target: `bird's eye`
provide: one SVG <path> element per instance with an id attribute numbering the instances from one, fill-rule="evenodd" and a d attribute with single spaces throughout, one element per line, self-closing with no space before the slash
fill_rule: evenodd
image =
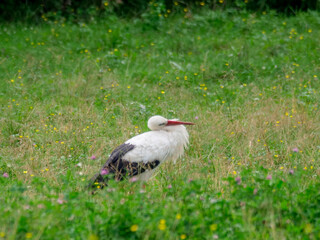
<path id="1" fill-rule="evenodd" d="M 159 126 L 163 126 L 167 124 L 165 123 L 160 123 Z"/>

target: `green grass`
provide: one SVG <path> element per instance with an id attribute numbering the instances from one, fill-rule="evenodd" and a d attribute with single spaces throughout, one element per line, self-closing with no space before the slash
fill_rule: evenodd
<path id="1" fill-rule="evenodd" d="M 319 157 L 320 153 L 320 125 L 319 102 L 320 14 L 316 12 L 302 13 L 294 17 L 282 17 L 270 12 L 260 16 L 255 14 L 203 11 L 192 15 L 156 18 L 157 22 L 148 21 L 148 15 L 143 19 L 124 20 L 113 17 L 103 20 L 80 24 L 48 20 L 39 25 L 12 24 L 4 23 L 0 26 L 0 190 L 0 239 L 185 239 L 295 239 L 320 239 Z M 165 163 L 143 189 L 139 183 L 115 182 L 92 197 L 85 189 L 90 177 L 97 172 L 115 147 L 134 135 L 147 131 L 146 120 L 155 114 L 194 122 L 198 125 L 188 127 L 190 135 L 190 147 L 177 163 Z"/>

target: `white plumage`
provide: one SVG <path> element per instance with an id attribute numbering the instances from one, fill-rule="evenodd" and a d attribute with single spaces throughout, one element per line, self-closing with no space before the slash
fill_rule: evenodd
<path id="1" fill-rule="evenodd" d="M 138 135 L 128 140 L 114 150 L 101 170 L 100 174 L 96 174 L 93 179 L 95 181 L 106 184 L 107 178 L 103 175 L 109 175 L 109 173 L 113 173 L 115 175 L 115 179 L 121 180 L 126 176 L 134 176 L 142 180 L 147 180 L 152 174 L 155 169 L 162 163 L 168 160 L 176 161 L 183 153 L 189 142 L 189 135 L 184 125 L 194 125 L 193 123 L 177 121 L 179 120 L 169 120 L 160 116 L 152 116 L 148 122 L 148 126 L 151 131 Z"/>
<path id="2" fill-rule="evenodd" d="M 178 157 L 182 156 L 184 152 L 184 148 L 186 148 L 188 143 L 189 136 L 187 131 L 184 126 L 180 125 L 181 126 L 171 126 L 166 129 L 150 131 L 136 136 L 124 142 L 135 146 L 135 148 L 124 155 L 123 158 L 124 159 L 131 162 L 142 162 L 146 163 L 150 161 L 158 160 L 161 162 L 168 160 L 176 161 Z"/>

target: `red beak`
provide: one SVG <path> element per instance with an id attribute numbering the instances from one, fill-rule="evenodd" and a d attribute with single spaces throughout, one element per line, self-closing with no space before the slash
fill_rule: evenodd
<path id="1" fill-rule="evenodd" d="M 172 120 L 168 120 L 167 124 L 166 125 L 166 126 L 179 125 L 195 125 L 195 123 L 188 122 L 176 121 Z"/>

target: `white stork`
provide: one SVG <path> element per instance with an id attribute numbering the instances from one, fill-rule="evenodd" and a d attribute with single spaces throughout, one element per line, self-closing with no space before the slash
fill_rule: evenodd
<path id="1" fill-rule="evenodd" d="M 148 121 L 148 127 L 151 131 L 135 136 L 116 148 L 111 154 L 109 158 L 98 173 L 91 179 L 90 187 L 96 188 L 105 186 L 110 178 L 120 181 L 127 177 L 134 177 L 140 180 L 144 181 L 151 177 L 153 172 L 159 165 L 167 160 L 171 160 L 175 162 L 184 153 L 184 149 L 187 147 L 189 135 L 184 125 L 194 125 L 194 123 L 178 121 L 177 119 L 169 120 L 161 116 L 153 116 Z"/>

